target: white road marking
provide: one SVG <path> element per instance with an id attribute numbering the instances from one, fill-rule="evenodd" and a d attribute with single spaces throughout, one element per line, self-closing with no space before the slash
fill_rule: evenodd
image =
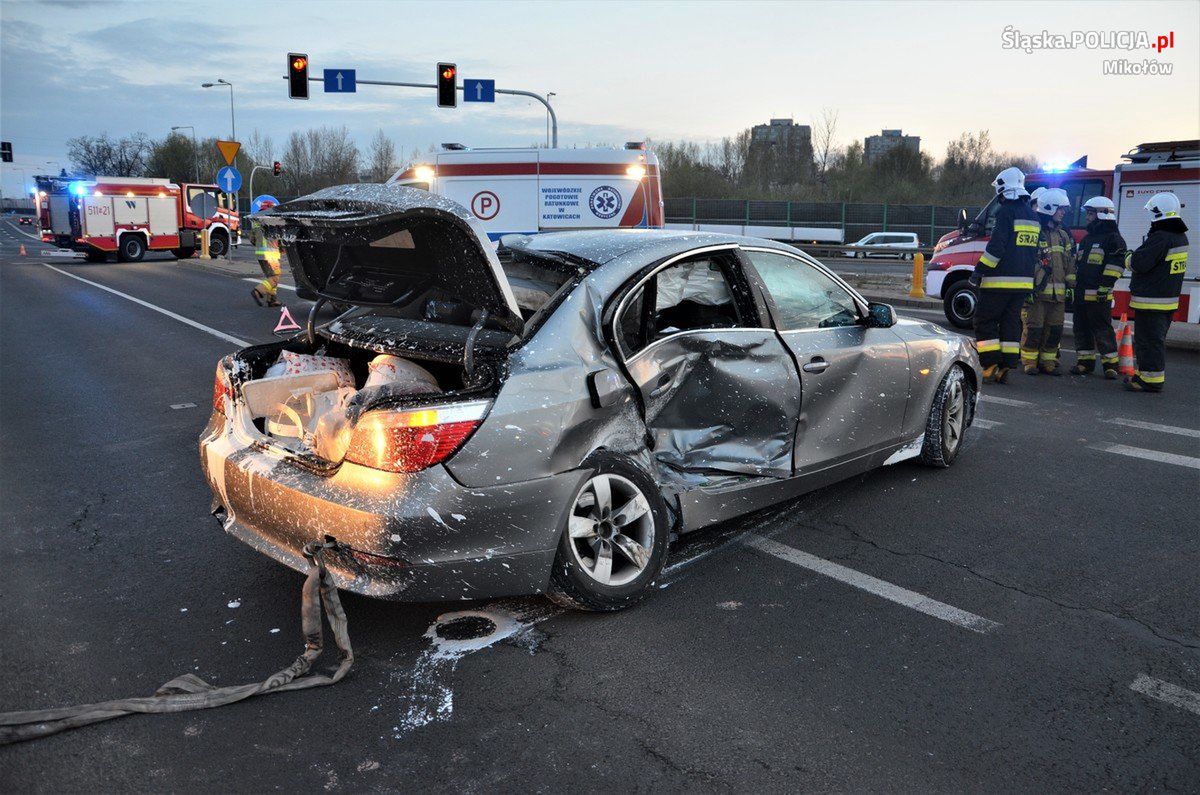
<path id="1" fill-rule="evenodd" d="M 285 284 L 281 282 L 277 287 L 281 288 L 294 291 L 297 289 L 295 287 Z M 261 282 L 261 279 L 257 279 L 248 277 L 243 279 L 243 281 L 246 282 L 257 284 Z"/>
<path id="2" fill-rule="evenodd" d="M 1143 673 L 1138 675 L 1130 687 L 1134 691 L 1155 699 L 1182 708 L 1200 716 L 1200 694 L 1158 679 L 1149 676 Z"/>
<path id="3" fill-rule="evenodd" d="M 1094 445 L 1092 449 L 1153 461 L 1200 469 L 1200 458 L 1116 444 L 1108 444 L 1106 445 Z"/>
<path id="4" fill-rule="evenodd" d="M 1110 423 L 1145 430 L 1176 434 L 1193 438 L 1200 438 L 1200 430 L 1178 427 L 1122 418 L 1111 418 L 1104 421 Z"/>
<path id="5" fill-rule="evenodd" d="M 1003 423 L 997 421 L 980 418 L 975 418 L 972 423 L 972 427 L 977 427 L 981 429 L 993 429 L 1002 425 Z"/>
<path id="6" fill-rule="evenodd" d="M 41 242 L 41 236 L 30 233 L 24 231 L 19 228 L 19 226 L 12 226 L 12 229 L 20 234 L 24 235 L 40 242 Z"/>
<path id="7" fill-rule="evenodd" d="M 987 394 L 982 394 L 979 398 L 980 401 L 1002 405 L 1021 407 L 1027 407 L 1033 405 L 1031 402 L 1009 398 L 999 397 Z"/>
<path id="8" fill-rule="evenodd" d="M 745 543 L 765 553 L 868 592 L 888 600 L 981 634 L 988 633 L 1000 627 L 999 623 L 940 602 L 918 593 L 763 537 L 752 535 L 746 539 Z"/>
<path id="9" fill-rule="evenodd" d="M 143 300 L 98 283 L 83 278 L 48 264 L 42 263 L 47 268 L 60 274 L 103 290 L 160 313 L 178 321 L 241 347 L 247 347 L 250 343 L 195 321 Z"/>

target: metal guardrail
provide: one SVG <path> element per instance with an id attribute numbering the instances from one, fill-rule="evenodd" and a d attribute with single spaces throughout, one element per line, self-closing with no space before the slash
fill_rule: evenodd
<path id="1" fill-rule="evenodd" d="M 872 232 L 914 232 L 922 243 L 932 245 L 944 234 L 957 229 L 960 207 L 879 203 L 776 201 L 730 199 L 707 199 L 696 197 L 678 197 L 663 200 L 666 223 L 682 224 L 828 228 L 842 230 L 842 240 L 856 240 Z M 973 217 L 978 213 L 979 207 L 967 207 L 968 216 Z"/>
<path id="2" fill-rule="evenodd" d="M 790 245 L 818 258 L 862 258 L 873 262 L 890 261 L 911 269 L 912 256 L 917 253 L 921 253 L 927 262 L 932 258 L 933 246 L 923 246 L 915 248 L 887 250 L 879 247 L 829 244 L 822 243 L 810 244 L 795 242 Z"/>

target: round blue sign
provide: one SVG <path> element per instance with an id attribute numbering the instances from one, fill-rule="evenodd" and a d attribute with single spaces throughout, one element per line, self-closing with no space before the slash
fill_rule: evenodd
<path id="1" fill-rule="evenodd" d="M 234 193 L 238 191 L 242 184 L 242 177 L 238 169 L 232 166 L 225 166 L 218 170 L 215 182 L 219 190 L 226 193 Z"/>
<path id="2" fill-rule="evenodd" d="M 260 211 L 264 202 L 270 202 L 276 205 L 282 204 L 275 196 L 268 194 L 263 194 L 252 199 L 251 208 L 251 213 L 256 213 Z"/>

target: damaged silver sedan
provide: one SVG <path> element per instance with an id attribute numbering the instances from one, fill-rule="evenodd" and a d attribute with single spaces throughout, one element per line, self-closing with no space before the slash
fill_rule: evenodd
<path id="1" fill-rule="evenodd" d="M 303 544 L 326 536 L 337 545 L 329 558 L 338 586 L 362 594 L 417 602 L 540 593 L 577 608 L 616 610 L 638 601 L 665 565 L 670 538 L 759 509 L 878 466 L 911 457 L 942 468 L 954 462 L 973 417 L 980 375 L 976 353 L 967 340 L 929 323 L 897 319 L 888 305 L 870 304 L 818 262 L 786 245 L 750 238 L 653 230 L 579 231 L 505 237 L 497 250 L 463 207 L 415 188 L 359 185 L 327 189 L 259 215 L 270 235 L 281 240 L 299 288 L 349 309 L 285 342 L 251 346 L 221 360 L 216 371 L 213 413 L 200 441 L 201 459 L 224 530 L 280 562 L 303 571 Z"/>

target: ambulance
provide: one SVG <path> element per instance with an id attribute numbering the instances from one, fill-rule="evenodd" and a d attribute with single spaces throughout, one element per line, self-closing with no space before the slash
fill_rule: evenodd
<path id="1" fill-rule="evenodd" d="M 1095 196 L 1111 197 L 1117 209 L 1118 227 L 1130 250 L 1140 245 L 1149 229 L 1150 219 L 1143 206 L 1156 192 L 1173 191 L 1182 203 L 1182 216 L 1190 229 L 1188 267 L 1175 320 L 1200 324 L 1200 193 L 1200 140 L 1143 143 L 1122 157 L 1130 162 L 1119 164 L 1110 170 L 1094 170 L 1083 167 L 1029 174 L 1025 186 L 1031 192 L 1039 187 L 1057 187 L 1066 190 L 1072 206 L 1064 221 L 1078 242 L 1084 236 L 1086 221 L 1082 204 Z M 925 291 L 928 296 L 942 299 L 946 317 L 959 328 L 970 328 L 975 306 L 975 293 L 966 282 L 988 241 L 997 203 L 995 198 L 969 223 L 964 210 L 960 215 L 959 229 L 943 236 L 938 242 L 926 270 Z M 1129 277 L 1117 281 L 1114 291 L 1114 317 L 1128 311 Z"/>
<path id="2" fill-rule="evenodd" d="M 450 199 L 469 209 L 494 242 L 504 234 L 619 227 L 662 228 L 664 215 L 658 158 L 641 143 L 629 143 L 623 148 L 554 149 L 525 148 L 468 148 L 460 144 L 443 144 L 442 150 L 423 162 L 412 164 L 394 174 L 389 183 L 421 188 Z"/>

